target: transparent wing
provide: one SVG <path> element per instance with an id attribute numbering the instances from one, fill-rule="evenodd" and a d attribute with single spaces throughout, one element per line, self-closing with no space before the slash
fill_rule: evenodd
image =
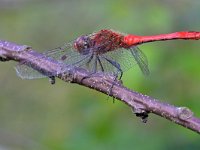
<path id="1" fill-rule="evenodd" d="M 148 64 L 147 59 L 143 52 L 138 48 L 137 47 L 133 47 L 129 49 L 118 49 L 101 54 L 95 54 L 95 51 L 98 51 L 101 46 L 102 48 L 102 44 L 96 47 L 92 47 L 88 53 L 88 49 L 86 49 L 87 53 L 81 54 L 74 49 L 72 42 L 51 50 L 46 51 L 43 53 L 43 57 L 57 60 L 59 62 L 69 65 L 80 67 L 84 68 L 93 73 L 98 71 L 118 74 L 119 72 L 123 72 L 127 70 L 137 64 L 138 64 L 143 74 L 148 75 L 149 73 Z M 16 68 L 17 73 L 21 78 L 28 79 L 32 79 L 45 77 L 50 76 L 54 76 L 54 74 L 42 74 L 41 72 L 34 69 L 33 70 L 34 66 L 30 66 L 33 65 L 27 62 L 21 62 Z M 106 43 L 102 43 L 105 44 L 109 44 L 110 42 Z M 42 60 L 42 57 L 37 58 Z"/>
<path id="2" fill-rule="evenodd" d="M 50 50 L 48 50 L 42 53 L 44 55 L 36 59 L 44 59 L 49 58 L 54 59 L 63 64 L 67 64 L 79 67 L 84 66 L 84 64 L 88 61 L 90 54 L 84 55 L 82 55 L 73 48 L 73 42 L 75 41 L 72 41 L 60 47 Z M 35 70 L 33 65 L 29 62 L 23 61 L 24 62 L 20 62 L 15 68 L 16 71 L 18 76 L 24 79 L 30 79 L 43 78 L 49 76 L 53 76 L 59 73 L 51 74 L 43 74 L 39 71 Z M 87 67 L 83 67 L 87 69 L 89 68 Z M 42 63 L 39 65 L 43 65 Z"/>
<path id="3" fill-rule="evenodd" d="M 140 49 L 136 47 L 132 47 L 131 49 L 118 49 L 114 51 L 108 52 L 100 56 L 101 63 L 103 67 L 104 68 L 104 72 L 112 72 L 116 73 L 120 71 L 118 70 L 121 69 L 123 72 L 126 71 L 137 64 L 138 64 L 140 68 L 143 73 L 143 74 L 148 75 L 149 73 L 148 64 L 147 59 L 145 55 Z M 114 63 L 114 65 L 111 63 L 107 61 L 110 60 L 117 63 Z M 101 68 L 101 65 L 99 64 L 98 63 L 98 68 Z M 120 68 L 117 68 L 118 65 Z"/>
<path id="4" fill-rule="evenodd" d="M 68 64 L 74 63 L 80 60 L 84 59 L 85 56 L 81 55 L 72 48 L 72 46 L 71 42 L 60 47 L 50 50 L 48 50 L 42 53 L 42 56 L 39 57 L 35 60 L 40 59 L 45 59 L 52 58 L 60 62 Z M 30 62 L 26 61 L 21 61 L 15 68 L 17 75 L 23 79 L 30 79 L 43 78 L 49 76 L 53 76 L 56 74 L 43 74 L 39 71 L 35 69 L 32 69 L 35 67 Z M 43 64 L 41 63 L 40 65 L 42 66 Z"/>
<path id="5" fill-rule="evenodd" d="M 47 77 L 47 76 L 32 68 L 24 64 L 22 65 L 23 64 L 18 64 L 15 68 L 17 74 L 20 78 L 25 79 L 34 79 Z"/>
<path id="6" fill-rule="evenodd" d="M 115 62 L 120 65 L 120 69 L 123 71 L 125 71 L 129 69 L 135 65 L 137 64 L 135 60 L 133 58 L 133 56 L 132 56 L 130 51 L 126 49 L 122 49 L 124 48 L 120 49 L 117 49 L 117 50 L 105 53 L 101 59 L 103 62 L 104 67 L 105 65 L 105 70 L 108 72 L 116 71 L 116 67 L 109 63 L 106 59 L 107 59 L 111 60 Z M 107 58 L 105 59 L 103 58 Z"/>
<path id="7" fill-rule="evenodd" d="M 76 63 L 73 63 L 70 59 L 66 60 L 69 61 L 67 62 L 75 66 L 81 67 L 86 69 L 92 73 L 100 71 L 103 72 L 105 72 L 117 74 L 120 72 L 121 69 L 122 72 L 127 70 L 137 64 L 136 60 L 135 60 L 130 51 L 131 50 L 123 49 L 116 49 L 118 50 L 108 52 L 103 54 L 95 55 L 89 54 L 83 57 L 84 56 L 81 56 L 82 60 L 80 63 L 80 54 L 78 55 L 79 57 L 71 57 L 71 59 Z"/>
<path id="8" fill-rule="evenodd" d="M 15 68 L 17 75 L 23 79 L 30 79 L 41 78 L 49 76 L 53 76 L 49 74 L 48 75 L 46 74 L 42 74 L 40 71 L 40 70 L 33 69 L 36 68 L 31 62 L 27 61 L 21 61 Z M 34 60 L 45 58 L 45 59 L 47 58 L 43 55 L 41 55 L 36 59 Z M 33 60 L 35 59 L 33 58 L 28 58 Z M 39 60 L 38 62 L 40 62 Z"/>
<path id="9" fill-rule="evenodd" d="M 131 52 L 133 56 L 140 68 L 144 75 L 149 75 L 150 73 L 148 66 L 148 61 L 145 55 L 138 47 L 134 46 L 135 47 L 130 48 L 130 52 Z"/>

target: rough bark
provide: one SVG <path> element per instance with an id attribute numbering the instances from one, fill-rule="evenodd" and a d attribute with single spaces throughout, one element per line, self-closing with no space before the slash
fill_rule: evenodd
<path id="1" fill-rule="evenodd" d="M 113 84 L 115 78 L 111 75 L 106 74 L 102 73 L 97 73 L 92 75 L 84 69 L 78 68 L 73 67 L 66 64 L 62 64 L 53 59 L 49 59 L 42 54 L 37 52 L 30 47 L 25 45 L 19 45 L 15 43 L 7 41 L 0 40 L 0 61 L 7 61 L 12 60 L 20 62 L 25 62 L 23 61 L 29 62 L 30 67 L 31 67 L 46 75 L 53 75 L 49 76 L 54 84 L 54 76 L 66 82 L 75 83 L 95 90 L 109 95 L 123 102 L 133 109 L 133 112 L 145 122 L 146 122 L 149 112 L 165 118 L 173 122 L 198 133 L 200 133 L 200 119 L 194 116 L 192 111 L 186 107 L 178 107 L 165 103 L 159 101 L 151 97 L 131 90 L 123 86 L 123 85 L 119 80 Z"/>

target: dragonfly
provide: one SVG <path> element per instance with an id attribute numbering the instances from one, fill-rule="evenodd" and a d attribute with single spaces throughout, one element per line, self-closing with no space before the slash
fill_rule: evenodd
<path id="1" fill-rule="evenodd" d="M 180 39 L 187 40 L 200 40 L 200 32 L 194 31 L 187 31 L 175 32 L 166 34 L 162 34 L 149 36 L 142 36 L 131 34 L 126 34 L 109 29 L 104 29 L 99 31 L 98 31 L 91 34 L 83 35 L 79 37 L 74 40 L 54 49 L 43 52 L 45 57 L 49 57 L 58 61 L 62 63 L 66 64 L 66 68 L 69 65 L 76 67 L 80 67 L 86 69 L 92 74 L 99 72 L 109 73 L 113 74 L 117 76 L 121 79 L 124 72 L 137 64 L 144 75 L 149 75 L 149 70 L 147 58 L 143 52 L 138 48 L 138 44 L 139 45 L 150 42 L 172 40 Z M 46 74 L 42 73 L 38 70 L 33 69 L 28 63 L 22 61 L 16 67 L 17 75 L 24 79 L 31 79 L 56 76 L 57 73 L 53 74 Z"/>

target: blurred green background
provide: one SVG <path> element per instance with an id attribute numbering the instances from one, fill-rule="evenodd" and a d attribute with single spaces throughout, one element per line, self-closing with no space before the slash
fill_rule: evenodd
<path id="1" fill-rule="evenodd" d="M 106 100 L 108 96 L 75 84 L 64 83 L 58 79 L 56 85 L 50 85 L 48 79 L 28 80 L 22 80 L 17 77 L 13 68 L 17 62 L 0 63 L 0 150 L 8 150 L 82 150 L 89 149 L 98 150 L 105 149 L 116 150 L 127 149 L 156 150 L 179 149 L 186 150 L 191 149 L 195 150 L 200 149 L 200 136 L 191 131 L 152 114 L 150 115 L 148 123 L 144 124 L 131 112 L 130 108 L 117 100 L 113 105 L 112 98 Z M 35 49 L 42 51 L 56 47 L 74 39 L 82 34 L 86 34 L 106 28 L 128 33 L 143 35 L 149 35 L 179 31 L 184 30 L 200 30 L 200 0 L 148 0 L 88 0 L 82 1 L 74 0 L 59 0 L 55 1 L 51 0 L 0 0 L 0 39 L 8 40 L 21 44 L 31 45 Z M 135 67 L 126 72 L 123 77 L 124 84 L 128 87 L 137 91 L 177 106 L 186 106 L 192 109 L 196 116 L 200 116 L 200 62 L 199 58 L 200 54 L 200 41 L 180 41 L 172 41 L 158 42 L 141 45 L 140 47 L 148 58 L 151 74 L 147 77 L 143 76 L 138 67 Z"/>

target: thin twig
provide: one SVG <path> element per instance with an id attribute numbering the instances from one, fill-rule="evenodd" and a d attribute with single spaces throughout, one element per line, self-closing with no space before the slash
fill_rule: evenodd
<path id="1" fill-rule="evenodd" d="M 110 87 L 112 87 L 115 78 L 111 75 L 106 74 L 102 73 L 97 73 L 91 76 L 89 76 L 90 73 L 83 69 L 79 68 L 71 67 L 56 61 L 52 59 L 48 59 L 41 54 L 35 51 L 30 47 L 25 45 L 19 45 L 15 43 L 6 41 L 0 40 L 0 61 L 5 61 L 12 60 L 20 62 L 25 62 L 23 61 L 29 62 L 30 67 L 35 69 L 44 74 L 52 74 L 66 82 L 75 83 L 85 86 L 103 93 L 108 94 L 113 97 L 123 102 L 132 108 L 134 113 L 139 117 L 140 117 L 145 123 L 149 113 L 153 113 L 160 116 L 172 121 L 173 122 L 196 132 L 200 134 L 200 119 L 193 116 L 193 112 L 186 107 L 176 107 L 167 103 L 164 103 L 145 95 L 136 92 L 128 89 L 122 85 L 120 81 L 113 85 L 112 92 L 110 92 Z"/>

